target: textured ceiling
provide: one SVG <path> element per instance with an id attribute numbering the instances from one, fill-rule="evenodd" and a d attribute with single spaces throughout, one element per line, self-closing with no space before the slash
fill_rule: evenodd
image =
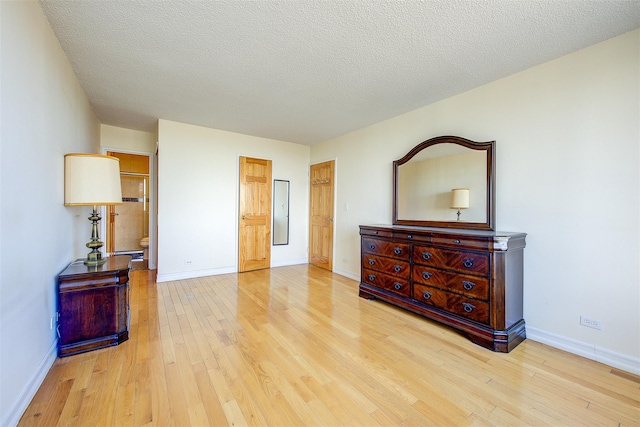
<path id="1" fill-rule="evenodd" d="M 310 145 L 329 139 L 429 104 L 640 27 L 640 1 L 576 0 L 486 0 L 482 1 L 430 0 L 421 1 L 337 0 L 187 1 L 131 0 L 41 0 L 41 5 L 101 123 L 133 129 L 153 131 L 159 118 Z"/>

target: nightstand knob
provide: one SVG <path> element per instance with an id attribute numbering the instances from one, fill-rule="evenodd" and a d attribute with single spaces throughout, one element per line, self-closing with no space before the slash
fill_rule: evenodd
<path id="1" fill-rule="evenodd" d="M 401 271 L 402 269 L 403 268 L 399 265 L 394 265 L 394 271 L 397 273 Z"/>
<path id="2" fill-rule="evenodd" d="M 369 261 L 368 261 L 370 265 L 374 265 L 375 264 L 375 260 L 373 259 L 369 259 Z"/>
<path id="3" fill-rule="evenodd" d="M 374 244 L 370 244 L 369 247 L 370 250 L 374 250 L 375 249 L 375 245 Z"/>
<path id="4" fill-rule="evenodd" d="M 422 273 L 422 275 L 423 279 L 428 280 L 429 280 L 432 275 L 432 273 L 428 272 L 427 273 L 426 271 Z"/>
<path id="5" fill-rule="evenodd" d="M 397 255 L 401 254 L 402 250 L 401 248 L 397 247 L 395 248 L 394 249 L 394 253 Z"/>
<path id="6" fill-rule="evenodd" d="M 475 306 L 469 303 L 463 302 L 462 304 L 465 311 L 466 312 L 471 313 L 475 308 Z"/>
<path id="7" fill-rule="evenodd" d="M 432 256 L 433 255 L 429 252 L 423 252 L 422 254 L 422 258 L 425 260 L 429 260 Z"/>
<path id="8" fill-rule="evenodd" d="M 396 290 L 400 290 L 402 288 L 402 284 L 398 283 L 399 282 L 394 282 L 394 287 Z"/>
<path id="9" fill-rule="evenodd" d="M 374 281 L 375 281 L 376 276 L 374 275 L 369 275 L 368 277 L 369 281 L 373 282 Z"/>
<path id="10" fill-rule="evenodd" d="M 467 290 L 471 290 L 475 285 L 475 283 L 470 281 L 462 281 L 464 289 Z"/>
<path id="11" fill-rule="evenodd" d="M 430 292 L 424 291 L 423 292 L 423 298 L 426 299 L 430 299 L 432 295 Z"/>
<path id="12" fill-rule="evenodd" d="M 463 265 L 467 268 L 472 268 L 473 266 L 474 261 L 473 258 L 468 258 L 463 261 Z"/>

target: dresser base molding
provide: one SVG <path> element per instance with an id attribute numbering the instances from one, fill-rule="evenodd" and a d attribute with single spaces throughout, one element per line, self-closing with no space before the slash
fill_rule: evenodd
<path id="1" fill-rule="evenodd" d="M 526 338 L 525 321 L 521 319 L 505 331 L 494 330 L 484 325 L 477 324 L 462 317 L 457 318 L 446 311 L 410 300 L 369 285 L 365 283 L 359 283 L 359 297 L 370 300 L 378 299 L 437 322 L 441 324 L 452 328 L 476 344 L 496 352 L 509 352 Z"/>
<path id="2" fill-rule="evenodd" d="M 118 345 L 129 339 L 128 330 L 120 333 L 87 340 L 66 345 L 59 345 L 59 356 L 62 357 L 73 355 L 101 348 Z"/>

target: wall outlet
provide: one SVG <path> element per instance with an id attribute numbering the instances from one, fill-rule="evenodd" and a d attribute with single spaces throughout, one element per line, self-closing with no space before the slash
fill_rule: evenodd
<path id="1" fill-rule="evenodd" d="M 602 330 L 602 322 L 601 320 L 597 320 L 584 316 L 580 316 L 580 323 L 581 325 L 600 330 Z"/>
<path id="2" fill-rule="evenodd" d="M 192 260 L 185 260 L 184 264 L 185 263 L 187 265 L 188 265 L 192 264 Z"/>

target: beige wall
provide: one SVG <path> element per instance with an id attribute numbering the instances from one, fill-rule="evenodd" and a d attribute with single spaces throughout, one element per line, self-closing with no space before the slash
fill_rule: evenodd
<path id="1" fill-rule="evenodd" d="M 529 233 L 525 255 L 525 318 L 530 336 L 566 347 L 580 354 L 606 361 L 608 357 L 628 362 L 627 368 L 638 370 L 640 350 L 639 208 L 640 204 L 639 105 L 639 37 L 638 30 L 406 114 L 314 146 L 311 151 L 311 163 L 333 157 L 337 159 L 337 196 L 335 270 L 351 277 L 359 277 L 359 253 L 358 224 L 391 222 L 391 161 L 398 159 L 419 142 L 438 135 L 456 135 L 478 141 L 497 140 L 497 229 Z M 579 324 L 581 314 L 603 321 L 603 330 L 590 329 Z"/>
<path id="2" fill-rule="evenodd" d="M 84 244 L 90 240 L 91 228 L 88 218 L 90 207 L 64 207 L 64 154 L 74 152 L 99 153 L 99 123 L 73 71 L 50 28 L 38 3 L 29 1 L 0 1 L 0 26 L 2 45 L 0 53 L 2 95 L 1 99 L 2 123 L 0 127 L 0 345 L 0 425 L 15 425 L 57 356 L 55 326 L 51 324 L 56 308 L 57 274 L 75 258 L 85 257 L 89 251 Z"/>
<path id="3" fill-rule="evenodd" d="M 101 147 L 109 148 L 115 151 L 121 150 L 124 152 L 143 153 L 150 154 L 155 152 L 157 138 L 155 133 L 139 131 L 102 124 L 100 126 L 100 143 Z"/>
<path id="4" fill-rule="evenodd" d="M 239 156 L 257 157 L 272 160 L 272 178 L 290 180 L 290 245 L 272 247 L 271 256 L 272 266 L 307 262 L 308 172 L 309 147 L 297 144 L 256 137 L 169 121 L 160 119 L 158 130 L 159 143 L 158 164 L 159 191 L 158 196 L 158 281 L 237 271 L 237 258 L 238 166 Z"/>

